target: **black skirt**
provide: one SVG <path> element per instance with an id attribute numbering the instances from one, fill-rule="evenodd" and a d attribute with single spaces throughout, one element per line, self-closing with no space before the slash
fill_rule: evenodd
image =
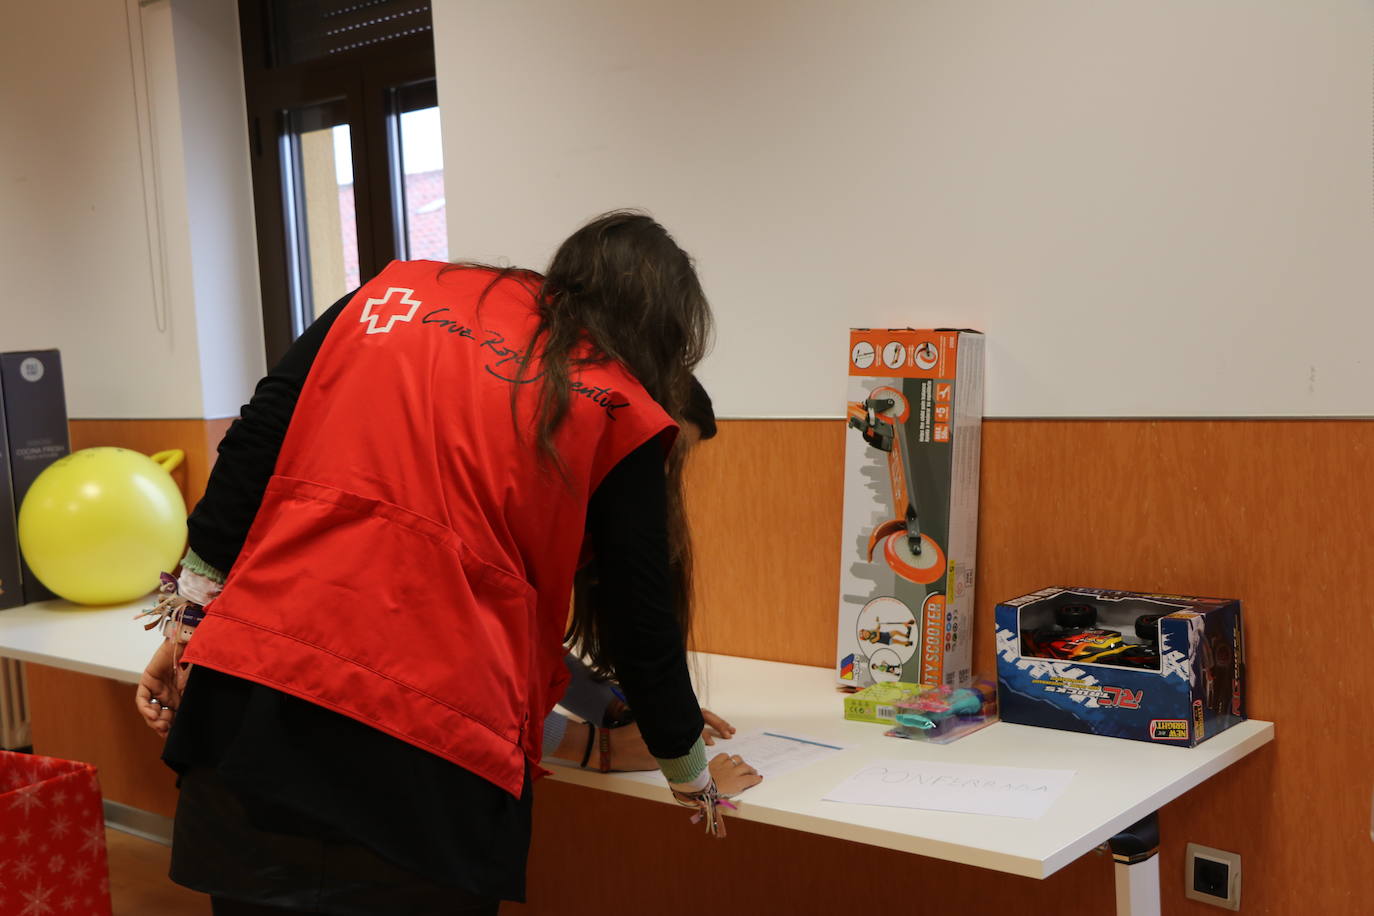
<path id="1" fill-rule="evenodd" d="M 462 913 L 485 900 L 524 900 L 525 865 L 530 839 L 532 799 L 528 773 L 519 799 L 461 767 L 350 718 L 273 689 L 198 666 L 191 671 L 162 759 L 180 774 L 181 794 L 174 836 L 172 879 L 193 889 L 234 899 L 341 914 Z"/>

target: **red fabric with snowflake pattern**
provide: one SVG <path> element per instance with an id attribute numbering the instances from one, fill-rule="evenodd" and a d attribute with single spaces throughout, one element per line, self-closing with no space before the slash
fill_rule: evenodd
<path id="1" fill-rule="evenodd" d="M 112 916 L 102 802 L 96 768 L 88 764 L 0 750 L 0 916 Z"/>

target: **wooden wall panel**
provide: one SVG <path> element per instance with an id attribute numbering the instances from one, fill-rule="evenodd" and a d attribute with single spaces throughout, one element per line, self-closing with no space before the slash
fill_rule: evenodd
<path id="1" fill-rule="evenodd" d="M 1187 840 L 1239 852 L 1245 861 L 1243 901 L 1247 913 L 1361 913 L 1374 875 L 1374 848 L 1369 835 L 1374 769 L 1374 715 L 1366 699 L 1374 686 L 1368 597 L 1374 590 L 1374 540 L 1369 535 L 1374 503 L 1374 423 L 1363 421 L 1176 421 L 1172 422 L 1000 421 L 985 428 L 979 550 L 977 657 L 985 671 L 994 663 L 990 612 L 995 601 L 1050 584 L 1075 584 L 1243 598 L 1250 715 L 1277 722 L 1277 743 L 1166 809 L 1163 872 L 1167 912 L 1205 914 L 1215 909 L 1182 900 L 1183 847 Z"/>
<path id="2" fill-rule="evenodd" d="M 1250 713 L 1278 725 L 1277 742 L 1164 809 L 1162 861 L 1166 913 L 1207 914 L 1215 909 L 1182 899 L 1183 849 L 1188 840 L 1242 853 L 1245 864 L 1244 907 L 1249 913 L 1361 912 L 1374 874 L 1374 847 L 1369 838 L 1374 732 L 1369 595 L 1374 592 L 1374 423 L 1362 421 L 988 421 L 983 446 L 975 666 L 994 671 L 991 617 L 995 601 L 1057 583 L 1241 597 L 1244 601 Z M 817 665 L 832 664 L 838 583 L 842 421 L 725 421 L 717 438 L 699 448 L 689 482 L 699 576 L 695 645 L 702 650 Z M 767 886 L 770 912 L 818 912 L 827 894 L 859 904 L 874 883 L 848 876 L 879 873 L 875 863 L 920 880 L 919 898 L 927 905 L 987 912 L 1010 903 L 1085 914 L 1105 911 L 1096 893 L 1112 871 L 1106 862 L 1074 865 L 1075 881 L 1037 883 L 977 871 L 943 881 L 952 867 L 750 826 L 739 830 L 697 879 L 725 887 Z M 574 874 L 605 874 L 606 857 L 653 869 L 635 850 L 661 843 L 664 860 L 699 863 L 695 842 L 647 803 L 601 799 L 577 801 L 575 789 L 546 787 L 540 806 L 540 835 L 531 869 L 532 912 L 579 912 L 539 904 L 552 898 L 551 875 L 575 887 Z M 601 836 L 633 835 L 626 847 L 562 848 L 558 864 L 545 836 L 585 829 Z M 655 909 L 663 914 L 695 911 L 686 892 Z M 662 822 L 660 831 L 640 837 L 644 821 Z M 844 892 L 816 887 L 818 873 Z M 730 849 L 757 842 L 770 851 Z M 883 901 L 913 899 L 897 891 Z"/>
<path id="3" fill-rule="evenodd" d="M 835 611 L 839 587 L 844 425 L 837 421 L 721 421 L 718 436 L 696 448 L 687 478 L 689 518 L 692 524 L 698 610 L 693 628 L 694 646 L 702 651 L 814 665 L 833 664 L 836 626 Z"/>
<path id="4" fill-rule="evenodd" d="M 118 446 L 149 454 L 168 449 L 181 449 L 187 454 L 183 465 L 172 473 L 181 489 L 190 509 L 203 494 L 216 454 L 216 449 L 232 419 L 177 419 L 159 420 L 117 419 L 112 420 L 72 420 L 69 424 L 73 450 L 101 446 Z"/>
<path id="5" fill-rule="evenodd" d="M 991 421 L 985 426 L 975 652 L 979 670 L 992 671 L 991 609 L 996 600 L 1055 583 L 1232 595 L 1244 598 L 1251 714 L 1278 723 L 1277 742 L 1167 807 L 1162 814 L 1165 912 L 1203 916 L 1216 910 L 1182 899 L 1182 852 L 1188 840 L 1240 852 L 1245 862 L 1244 910 L 1253 913 L 1359 913 L 1374 873 L 1374 845 L 1369 842 L 1374 720 L 1367 698 L 1374 681 L 1366 656 L 1373 634 L 1365 608 L 1373 588 L 1374 423 L 1345 421 Z M 506 911 L 540 913 L 696 913 L 702 887 L 715 888 L 720 911 L 812 913 L 921 901 L 922 907 L 987 913 L 1012 906 L 1046 908 L 1068 916 L 1106 912 L 1112 867 L 1091 855 L 1047 882 L 1035 882 L 751 824 L 739 824 L 725 843 L 705 843 L 674 808 L 547 783 L 539 786 L 529 905 Z M 689 480 L 699 575 L 696 647 L 705 650 L 825 666 L 833 661 L 844 428 L 840 421 L 726 421 L 718 438 L 700 448 Z M 159 784 L 155 736 L 136 727 L 127 687 L 32 666 L 39 747 L 97 762 L 111 798 L 155 810 L 170 811 L 169 781 Z M 74 443 L 191 449 L 174 426 L 115 439 L 119 425 L 79 431 L 73 422 Z M 203 481 L 217 434 L 205 431 L 202 472 L 188 461 L 188 475 Z"/>
<path id="6" fill-rule="evenodd" d="M 175 776 L 160 760 L 163 740 L 144 724 L 134 707 L 134 685 L 31 663 L 26 665 L 34 747 L 37 753 L 91 763 L 98 768 L 104 798 L 171 817 L 176 801 Z"/>

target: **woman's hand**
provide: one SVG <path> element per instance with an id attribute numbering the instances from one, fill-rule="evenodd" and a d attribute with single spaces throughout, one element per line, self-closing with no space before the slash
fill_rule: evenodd
<path id="1" fill-rule="evenodd" d="M 706 725 L 703 731 L 703 738 L 706 746 L 713 746 L 716 739 L 729 739 L 735 734 L 736 730 L 731 724 L 709 710 L 701 709 Z"/>
<path id="2" fill-rule="evenodd" d="M 740 757 L 724 754 L 718 754 L 709 763 L 709 768 L 719 794 L 726 797 L 731 797 L 760 783 L 763 778 L 756 770 Z"/>
<path id="3" fill-rule="evenodd" d="M 136 706 L 148 726 L 164 737 L 168 734 L 190 668 L 176 664 L 175 642 L 167 638 L 157 650 L 140 678 L 136 692 Z"/>

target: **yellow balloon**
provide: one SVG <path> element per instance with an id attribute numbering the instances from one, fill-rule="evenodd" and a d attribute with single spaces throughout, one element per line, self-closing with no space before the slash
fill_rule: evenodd
<path id="1" fill-rule="evenodd" d="M 132 601 L 157 588 L 160 572 L 174 570 L 184 553 L 187 514 L 185 502 L 169 472 L 182 462 L 183 453 L 177 449 L 149 456 L 122 448 L 103 447 L 81 450 L 55 462 L 41 473 L 25 495 L 18 518 L 20 548 L 31 570 L 44 585 L 66 600 L 87 605 L 112 604 Z"/>

